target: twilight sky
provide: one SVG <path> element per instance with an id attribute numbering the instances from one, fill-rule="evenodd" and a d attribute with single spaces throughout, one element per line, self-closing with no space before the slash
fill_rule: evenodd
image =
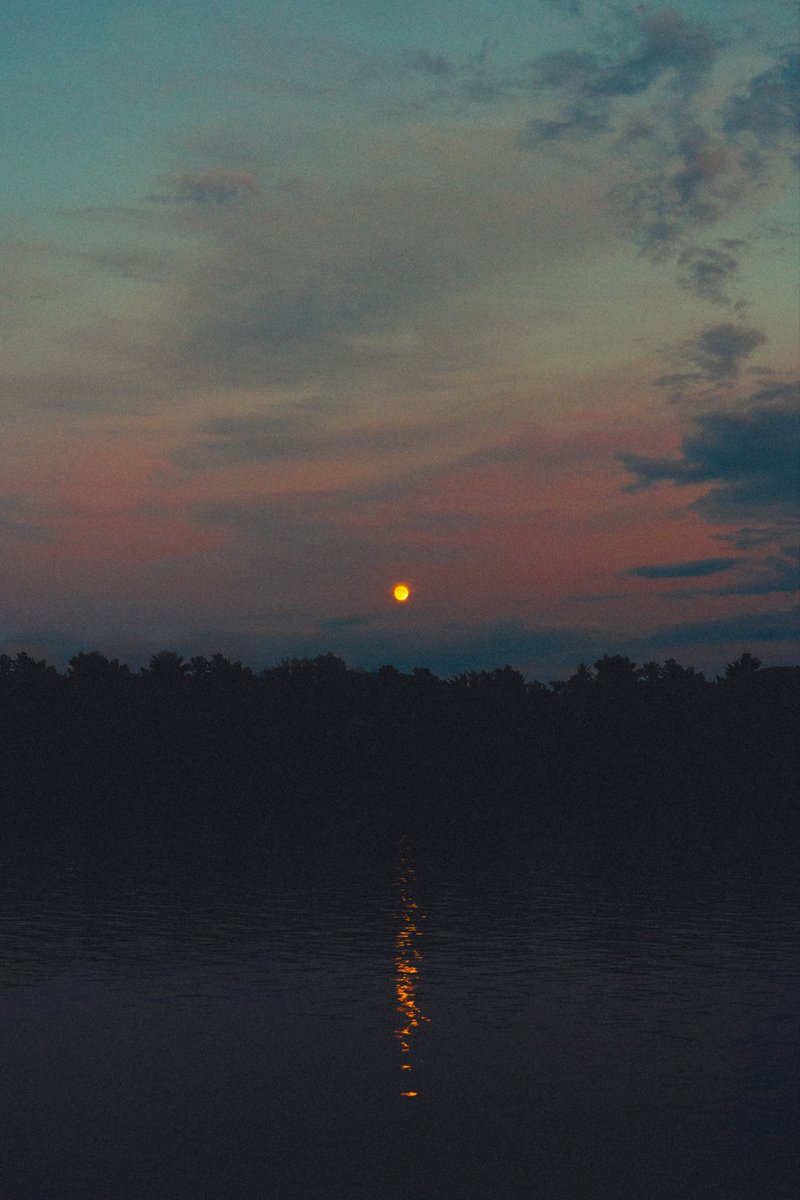
<path id="1" fill-rule="evenodd" d="M 0 173 L 3 463 L 0 475 L 0 651 L 26 650 L 58 664 L 92 647 L 137 664 L 165 646 L 188 655 L 221 651 L 255 665 L 332 650 L 357 667 L 428 665 L 440 675 L 508 663 L 545 682 L 605 653 L 683 662 L 713 674 L 746 649 L 769 663 L 797 661 L 798 370 L 798 30 L 794 0 L 693 0 L 674 8 L 593 0 L 291 0 L 42 0 L 4 0 L 0 41 L 4 170 Z M 393 602 L 390 585 L 403 578 L 414 590 L 406 606 Z"/>

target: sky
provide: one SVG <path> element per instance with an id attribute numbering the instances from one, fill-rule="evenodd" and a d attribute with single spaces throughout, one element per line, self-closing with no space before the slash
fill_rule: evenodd
<path id="1" fill-rule="evenodd" d="M 533 679 L 558 679 L 605 653 L 691 665 L 712 675 L 746 650 L 771 665 L 798 661 L 798 161 L 798 20 L 794 1 L 697 0 L 674 7 L 582 0 L 325 0 L 192 0 L 5 0 L 0 25 L 0 126 L 6 167 L 0 174 L 0 299 L 4 332 L 0 362 L 0 652 L 28 651 L 61 667 L 78 651 L 94 649 L 137 665 L 164 647 L 189 655 L 221 652 L 257 667 L 331 651 L 358 668 L 427 666 L 443 676 L 511 664 Z M 399 579 L 413 590 L 405 605 L 390 594 Z"/>

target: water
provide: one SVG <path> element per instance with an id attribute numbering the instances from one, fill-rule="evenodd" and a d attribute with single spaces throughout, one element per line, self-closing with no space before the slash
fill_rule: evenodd
<path id="1" fill-rule="evenodd" d="M 35 864 L 17 863 L 0 892 L 0 1059 L 4 1092 L 0 1189 L 3 1200 L 368 1200 L 591 1200 L 787 1200 L 797 1194 L 798 924 L 791 879 L 767 871 L 675 879 L 540 847 L 456 863 L 426 856 L 425 847 L 403 843 L 366 865 L 357 855 L 188 878 L 165 866 L 114 876 L 79 870 L 37 878 Z"/>

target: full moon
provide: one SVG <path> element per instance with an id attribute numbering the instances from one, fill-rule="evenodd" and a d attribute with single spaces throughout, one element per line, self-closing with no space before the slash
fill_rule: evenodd
<path id="1" fill-rule="evenodd" d="M 393 595 L 396 601 L 401 602 L 401 603 L 407 601 L 410 595 L 410 589 L 405 583 L 397 583 L 393 589 Z"/>

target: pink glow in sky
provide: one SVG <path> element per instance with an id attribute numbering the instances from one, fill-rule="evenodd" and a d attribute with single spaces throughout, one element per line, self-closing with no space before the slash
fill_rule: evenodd
<path id="1" fill-rule="evenodd" d="M 88 4 L 33 6 L 14 0 L 2 48 L 9 169 L 1 177 L 3 290 L 0 650 L 30 649 L 60 664 L 82 648 L 142 661 L 164 646 L 189 655 L 221 651 L 260 666 L 297 654 L 335 652 L 357 667 L 428 665 L 441 674 L 508 663 L 547 681 L 605 653 L 679 661 L 713 673 L 745 649 L 774 664 L 797 659 L 798 357 L 796 22 L 791 6 L 698 0 L 675 8 L 550 0 L 404 5 L 403 18 L 383 4 L 281 6 L 237 0 L 228 5 Z M 413 584 L 412 603 L 390 600 L 397 579 Z"/>

